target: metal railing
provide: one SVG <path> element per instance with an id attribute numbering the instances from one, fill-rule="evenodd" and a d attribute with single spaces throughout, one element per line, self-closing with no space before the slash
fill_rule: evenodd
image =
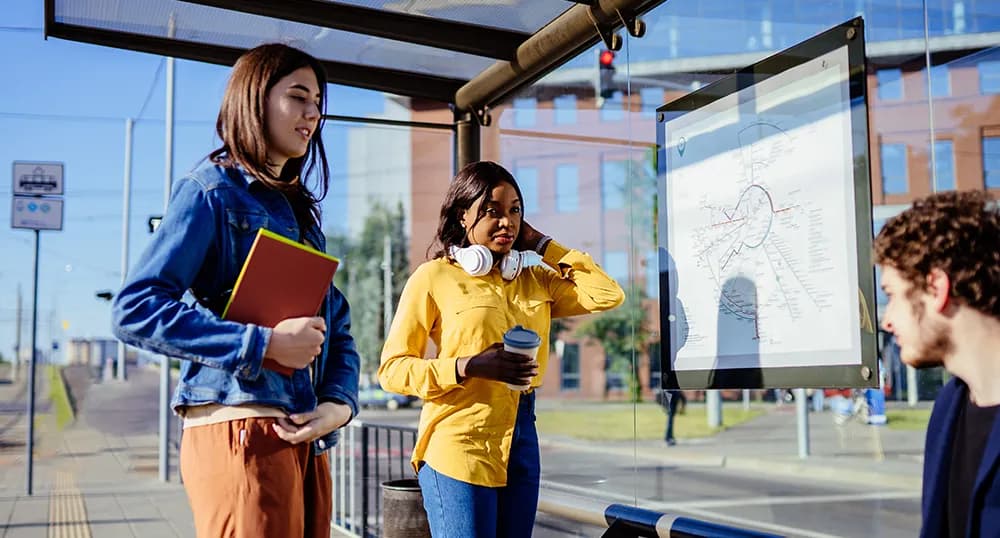
<path id="1" fill-rule="evenodd" d="M 381 485 L 384 481 L 415 477 L 409 462 L 417 436 L 416 427 L 354 421 L 343 431 L 340 443 L 330 451 L 331 463 L 333 511 L 332 526 L 343 533 L 362 538 L 380 537 L 382 528 L 382 504 Z M 543 488 L 538 510 L 558 517 L 599 526 L 608 525 L 604 538 L 675 537 L 773 538 L 777 535 L 723 525 L 619 504 L 604 505 L 597 500 L 558 494 Z"/>
<path id="2" fill-rule="evenodd" d="M 727 538 L 782 538 L 777 535 L 728 526 L 689 518 L 671 515 L 627 505 L 613 504 L 604 509 L 608 528 L 601 538 L 665 538 L 698 537 Z"/>
<path id="3" fill-rule="evenodd" d="M 342 532 L 362 538 L 377 537 L 381 532 L 382 517 L 380 484 L 389 480 L 415 477 L 409 460 L 418 434 L 415 427 L 353 421 L 342 433 L 341 442 L 331 450 L 332 499 L 333 503 L 332 525 Z"/>

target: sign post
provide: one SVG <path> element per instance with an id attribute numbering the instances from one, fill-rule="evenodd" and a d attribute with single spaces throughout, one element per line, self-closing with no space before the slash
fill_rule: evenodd
<path id="1" fill-rule="evenodd" d="M 12 177 L 12 228 L 34 230 L 35 239 L 34 248 L 34 258 L 31 342 L 31 356 L 29 367 L 27 416 L 26 465 L 26 494 L 30 496 L 33 492 L 33 459 L 36 369 L 38 359 L 37 334 L 40 230 L 62 230 L 63 220 L 63 164 L 48 162 L 14 162 Z"/>

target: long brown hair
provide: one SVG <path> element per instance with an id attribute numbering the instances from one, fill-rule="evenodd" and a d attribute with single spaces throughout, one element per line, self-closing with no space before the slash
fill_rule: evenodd
<path id="1" fill-rule="evenodd" d="M 325 113 L 327 77 L 319 60 L 300 50 L 283 44 L 274 43 L 257 46 L 240 56 L 233 68 L 223 98 L 216 124 L 216 131 L 223 144 L 208 155 L 211 161 L 226 167 L 241 166 L 250 174 L 270 187 L 284 192 L 291 204 L 302 233 L 310 224 L 320 224 L 320 202 L 326 195 L 329 185 L 329 169 L 322 138 L 323 121 L 322 116 L 309 142 L 307 152 L 303 157 L 288 159 L 277 178 L 268 168 L 266 130 L 264 115 L 268 93 L 278 81 L 300 68 L 308 67 L 315 73 L 320 93 L 319 113 Z M 318 182 L 316 194 L 304 183 L 308 179 L 314 179 Z"/>
<path id="2" fill-rule="evenodd" d="M 506 182 L 513 186 L 519 199 L 523 200 L 523 195 L 514 177 L 507 170 L 497 163 L 489 161 L 479 161 L 468 164 L 459 171 L 450 185 L 440 211 L 439 227 L 434 241 L 428 248 L 428 253 L 436 244 L 441 246 L 432 257 L 436 259 L 448 255 L 452 246 L 463 247 L 467 246 L 466 229 L 462 227 L 463 213 L 470 208 L 474 202 L 485 195 L 482 203 L 477 209 L 477 216 L 474 225 L 485 215 L 485 208 L 490 199 L 491 190 L 500 182 Z"/>

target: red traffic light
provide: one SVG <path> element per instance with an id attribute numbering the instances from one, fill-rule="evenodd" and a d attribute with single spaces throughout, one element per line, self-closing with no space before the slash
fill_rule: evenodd
<path id="1" fill-rule="evenodd" d="M 602 67 L 608 67 L 612 66 L 615 56 L 614 52 L 607 50 L 603 50 L 599 56 L 599 62 Z"/>

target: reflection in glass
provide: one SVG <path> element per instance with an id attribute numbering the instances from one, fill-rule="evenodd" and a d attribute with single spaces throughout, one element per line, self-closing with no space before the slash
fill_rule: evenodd
<path id="1" fill-rule="evenodd" d="M 579 210 L 579 195 L 578 180 L 579 170 L 576 165 L 564 164 L 556 167 L 556 211 L 562 213 L 575 212 Z"/>
<path id="2" fill-rule="evenodd" d="M 898 68 L 879 69 L 876 74 L 879 100 L 885 101 L 890 100 L 901 100 L 903 97 L 902 70 Z"/>
<path id="3" fill-rule="evenodd" d="M 984 183 L 985 187 L 991 189 L 1000 188 L 1000 136 L 984 136 L 982 142 L 983 163 L 984 175 Z"/>
<path id="4" fill-rule="evenodd" d="M 955 190 L 954 159 L 953 143 L 949 140 L 939 140 L 934 142 L 933 146 L 934 156 L 934 173 L 935 191 Z"/>
<path id="5" fill-rule="evenodd" d="M 886 194 L 905 194 L 907 191 L 907 176 L 906 155 L 907 153 L 905 144 L 881 144 L 881 159 L 883 192 Z"/>

